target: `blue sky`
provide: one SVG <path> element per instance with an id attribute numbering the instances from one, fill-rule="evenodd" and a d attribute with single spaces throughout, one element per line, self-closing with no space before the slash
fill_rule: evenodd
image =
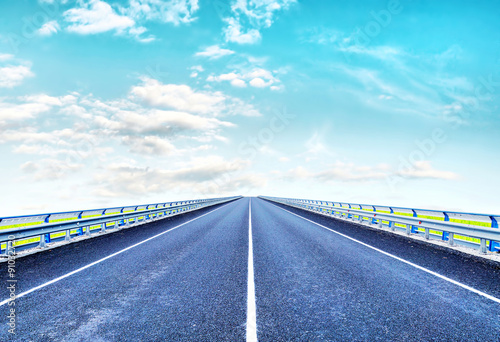
<path id="1" fill-rule="evenodd" d="M 499 213 L 500 125 L 500 51 L 498 1 L 398 1 L 202 0 L 146 0 L 112 1 L 5 0 L 1 2 L 0 35 L 0 132 L 2 216 L 230 195 L 267 195 L 478 212 Z"/>

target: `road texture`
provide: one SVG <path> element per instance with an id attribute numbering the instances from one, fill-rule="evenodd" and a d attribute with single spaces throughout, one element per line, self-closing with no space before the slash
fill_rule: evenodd
<path id="1" fill-rule="evenodd" d="M 16 294 L 31 292 L 15 300 L 16 316 L 16 335 L 10 334 L 6 323 L 0 331 L 0 341 L 246 341 L 430 341 L 500 341 L 500 267 L 393 235 L 255 198 L 243 198 L 232 202 L 140 226 L 16 259 Z M 6 264 L 2 263 L 1 301 L 8 298 Z M 5 324 L 11 307 L 4 302 L 0 308 Z M 417 267 L 425 267 L 430 273 Z"/>

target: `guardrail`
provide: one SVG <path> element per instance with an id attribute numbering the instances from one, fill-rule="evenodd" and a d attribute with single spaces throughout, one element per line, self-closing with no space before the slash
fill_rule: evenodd
<path id="1" fill-rule="evenodd" d="M 5 257 L 14 253 L 14 251 L 33 247 L 45 248 L 50 242 L 69 241 L 74 237 L 85 235 L 89 236 L 96 232 L 104 232 L 110 229 L 117 229 L 150 222 L 168 217 L 241 198 L 241 196 L 172 202 L 144 205 L 108 208 L 21 216 L 0 218 L 0 256 Z"/>
<path id="2" fill-rule="evenodd" d="M 264 199 L 282 204 L 328 215 L 335 217 L 349 219 L 370 225 L 377 224 L 381 229 L 386 227 L 394 231 L 398 229 L 404 229 L 408 235 L 413 234 L 424 234 L 426 239 L 437 238 L 447 242 L 451 245 L 458 243 L 478 248 L 482 254 L 486 254 L 488 250 L 492 252 L 500 250 L 500 230 L 498 226 L 500 215 L 494 215 L 408 208 L 361 204 L 286 198 L 259 196 Z"/>

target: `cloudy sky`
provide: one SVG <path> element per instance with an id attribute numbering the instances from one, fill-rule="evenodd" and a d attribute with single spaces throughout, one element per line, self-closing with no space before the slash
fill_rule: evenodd
<path id="1" fill-rule="evenodd" d="M 420 1 L 192 0 L 132 0 L 126 1 L 72 0 L 4 0 L 0 2 L 0 185 L 1 197 L 0 216 L 232 195 L 266 195 L 494 213 L 500 212 L 499 182 L 500 158 L 500 76 L 499 1 Z"/>

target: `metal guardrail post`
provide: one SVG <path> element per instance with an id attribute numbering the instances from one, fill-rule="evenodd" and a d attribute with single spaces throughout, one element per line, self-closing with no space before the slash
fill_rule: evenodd
<path id="1" fill-rule="evenodd" d="M 455 245 L 454 238 L 454 233 L 449 233 L 448 236 L 448 243 L 450 246 L 454 246 Z M 444 234 L 446 232 L 443 232 L 443 236 Z"/>
<path id="2" fill-rule="evenodd" d="M 443 231 L 442 236 L 442 240 L 445 241 L 449 240 L 448 232 Z"/>
<path id="3" fill-rule="evenodd" d="M 102 223 L 101 228 L 102 229 L 99 231 L 104 232 L 106 231 L 106 223 Z"/>
<path id="4" fill-rule="evenodd" d="M 40 239 L 39 248 L 44 248 L 46 247 L 45 234 L 41 234 L 43 235 L 40 235 Z"/>
<path id="5" fill-rule="evenodd" d="M 482 238 L 480 240 L 480 253 L 483 254 L 487 254 L 487 248 L 486 239 Z"/>
<path id="6" fill-rule="evenodd" d="M 430 238 L 430 232 L 429 228 L 426 227 L 425 230 L 425 239 L 429 240 Z"/>
<path id="7" fill-rule="evenodd" d="M 388 225 L 390 229 L 390 230 L 394 232 L 395 230 L 395 222 L 393 221 L 389 221 L 389 225 Z"/>
<path id="8" fill-rule="evenodd" d="M 91 230 L 91 226 L 87 226 L 86 229 L 86 235 L 89 236 L 91 235 L 91 231 L 89 230 Z"/>
<path id="9" fill-rule="evenodd" d="M 411 234 L 412 226 L 411 224 L 406 224 L 406 234 L 409 235 Z"/>
<path id="10" fill-rule="evenodd" d="M 70 241 L 71 239 L 71 234 L 70 230 L 66 230 L 65 235 L 65 241 Z"/>
<path id="11" fill-rule="evenodd" d="M 7 241 L 7 243 L 5 253 L 6 256 L 13 255 L 14 253 L 13 241 L 9 240 L 11 241 Z"/>

